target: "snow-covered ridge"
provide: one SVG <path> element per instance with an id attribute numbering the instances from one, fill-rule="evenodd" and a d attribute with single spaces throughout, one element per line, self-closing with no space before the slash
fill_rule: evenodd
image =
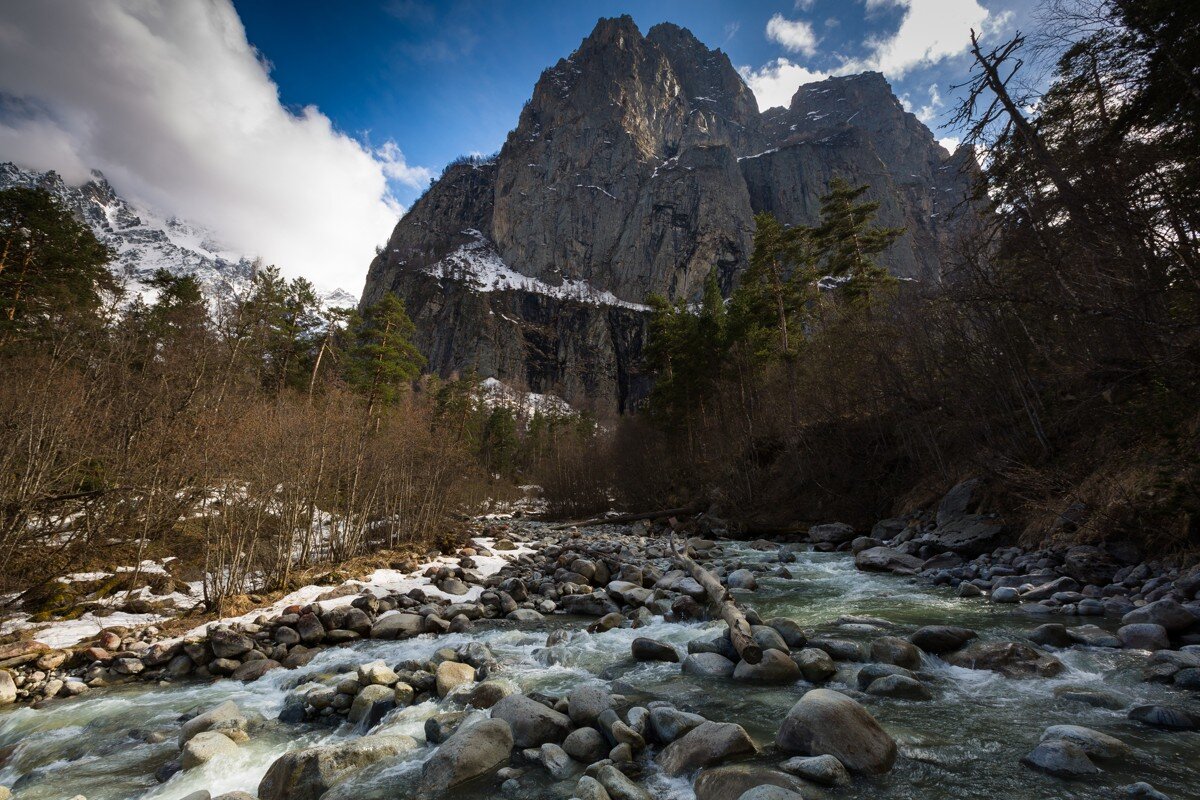
<path id="1" fill-rule="evenodd" d="M 93 180 L 77 187 L 67 185 L 58 173 L 25 170 L 10 162 L 2 162 L 0 166 L 0 190 L 17 187 L 45 189 L 78 218 L 88 225 L 100 241 L 112 248 L 116 255 L 109 267 L 131 292 L 140 293 L 155 271 L 162 268 L 176 275 L 188 275 L 196 278 L 207 296 L 214 301 L 242 295 L 248 288 L 255 269 L 254 259 L 226 248 L 214 233 L 187 221 L 159 214 L 150 209 L 133 204 L 117 194 L 101 173 L 93 171 Z M 327 306 L 357 305 L 357 298 L 344 290 L 337 289 L 320 295 Z"/>
<path id="2" fill-rule="evenodd" d="M 462 245 L 439 261 L 425 269 L 426 273 L 438 278 L 461 282 L 480 292 L 508 291 L 517 290 L 601 306 L 614 306 L 641 311 L 650 311 L 650 306 L 619 299 L 610 292 L 598 290 L 583 280 L 565 279 L 557 287 L 539 279 L 519 273 L 507 265 L 496 251 L 492 243 L 479 230 L 469 229 L 462 232 L 472 240 Z"/>

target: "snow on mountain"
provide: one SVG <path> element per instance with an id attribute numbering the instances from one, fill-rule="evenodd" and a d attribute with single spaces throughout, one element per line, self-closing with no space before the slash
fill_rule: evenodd
<path id="1" fill-rule="evenodd" d="M 55 171 L 39 172 L 22 169 L 9 161 L 0 164 L 0 190 L 16 187 L 45 189 L 91 228 L 98 238 L 113 249 L 116 255 L 110 266 L 114 273 L 125 282 L 129 291 L 138 292 L 157 269 L 164 268 L 174 274 L 195 276 L 209 297 L 215 300 L 245 293 L 256 266 L 252 258 L 229 250 L 218 241 L 212 232 L 185 220 L 164 216 L 128 201 L 119 195 L 99 171 L 93 171 L 93 179 L 78 187 L 68 186 Z M 357 305 L 357 298 L 343 289 L 320 293 L 327 306 Z"/>

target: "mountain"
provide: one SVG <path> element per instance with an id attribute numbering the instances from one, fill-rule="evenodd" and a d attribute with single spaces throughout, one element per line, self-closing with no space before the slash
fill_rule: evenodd
<path id="1" fill-rule="evenodd" d="M 788 107 L 759 111 L 756 100 L 725 54 L 702 45 L 688 30 L 664 22 L 643 35 L 628 16 L 601 20 L 576 51 L 542 74 L 515 127 L 496 157 L 453 162 L 398 223 L 386 247 L 371 264 L 362 301 L 368 305 L 390 290 L 404 297 L 432 369 L 445 374 L 470 368 L 508 384 L 624 412 L 648 392 L 649 378 L 640 367 L 650 293 L 693 300 L 713 267 L 727 293 L 749 260 L 755 212 L 770 211 L 787 224 L 814 223 L 831 178 L 870 184 L 869 198 L 880 202 L 879 223 L 907 230 L 881 260 L 895 275 L 928 283 L 942 280 L 955 232 L 972 221 L 965 209 L 974 164 L 968 152 L 949 154 L 913 115 L 905 111 L 880 73 L 867 73 L 800 86 Z"/>
<path id="2" fill-rule="evenodd" d="M 58 173 L 24 170 L 9 161 L 0 164 L 0 190 L 16 187 L 43 188 L 91 228 L 98 238 L 113 249 L 116 255 L 110 267 L 131 291 L 137 291 L 158 268 L 165 268 L 174 274 L 195 276 L 210 299 L 228 298 L 245 292 L 254 273 L 254 259 L 228 250 L 216 240 L 212 233 L 199 226 L 174 217 L 165 217 L 145 208 L 134 205 L 119 195 L 99 171 L 93 171 L 91 180 L 78 187 L 68 185 Z M 337 290 L 321 295 L 325 304 L 337 306 L 355 305 L 356 298 L 345 291 Z"/>

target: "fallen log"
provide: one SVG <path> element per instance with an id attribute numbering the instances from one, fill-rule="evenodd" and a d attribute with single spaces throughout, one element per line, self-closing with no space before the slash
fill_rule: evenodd
<path id="1" fill-rule="evenodd" d="M 763 653 L 761 646 L 754 640 L 749 623 L 731 595 L 714 573 L 702 567 L 686 554 L 686 542 L 683 549 L 677 549 L 673 532 L 669 537 L 669 545 L 674 557 L 704 589 L 710 600 L 718 609 L 720 616 L 727 624 L 733 646 L 741 658 L 749 664 L 757 664 L 761 661 Z"/>
<path id="2" fill-rule="evenodd" d="M 689 515 L 696 512 L 696 507 L 688 507 L 669 509 L 657 511 L 623 514 L 606 517 L 597 517 L 575 522 L 568 522 L 553 526 L 551 530 L 563 530 L 575 527 L 579 528 L 596 526 L 606 524 L 620 524 L 646 520 L 650 520 Z"/>

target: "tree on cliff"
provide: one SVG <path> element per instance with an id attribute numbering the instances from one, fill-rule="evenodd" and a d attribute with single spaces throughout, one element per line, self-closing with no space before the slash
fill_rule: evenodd
<path id="1" fill-rule="evenodd" d="M 371 418 L 379 405 L 391 404 L 401 395 L 403 388 L 417 378 L 426 361 L 412 340 L 415 330 L 414 324 L 407 314 L 402 300 L 393 293 L 386 293 L 381 300 L 367 309 L 360 319 L 354 321 L 352 327 L 353 340 L 350 348 L 346 378 L 349 384 L 367 398 L 367 419 Z"/>

